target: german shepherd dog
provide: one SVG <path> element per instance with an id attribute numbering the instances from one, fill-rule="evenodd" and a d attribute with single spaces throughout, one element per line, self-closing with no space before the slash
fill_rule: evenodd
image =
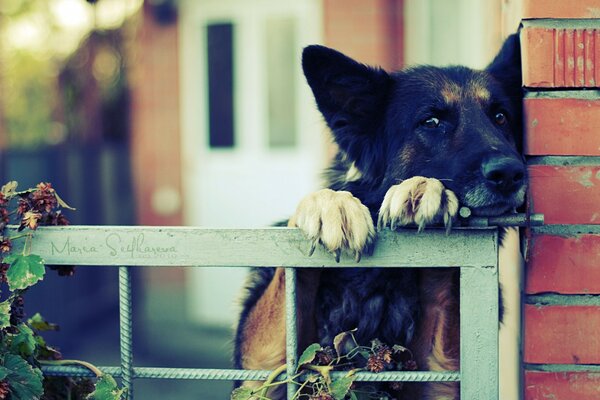
<path id="1" fill-rule="evenodd" d="M 344 251 L 355 255 L 357 260 L 372 247 L 377 228 L 443 224 L 448 228 L 461 206 L 469 207 L 475 216 L 494 216 L 512 212 L 524 202 L 526 187 L 526 171 L 521 153 L 522 95 L 519 38 L 513 34 L 490 65 L 482 71 L 459 66 L 447 67 L 418 66 L 393 73 L 363 65 L 332 49 L 315 45 L 304 49 L 302 59 L 303 70 L 318 107 L 331 131 L 339 150 L 326 174 L 328 187 L 309 195 L 301 201 L 288 226 L 299 227 L 314 245 L 322 245 L 337 257 Z M 442 371 L 459 369 L 459 295 L 457 270 L 362 268 L 310 269 L 298 269 L 298 324 L 300 349 L 315 341 L 330 346 L 336 334 L 357 328 L 355 335 L 358 344 L 367 345 L 375 338 L 387 343 L 404 345 L 411 349 L 420 370 Z M 285 306 L 283 269 L 255 268 L 251 274 L 236 336 L 235 367 L 249 369 L 273 369 L 285 363 Z M 417 392 L 395 394 L 398 398 L 423 399 L 459 399 L 459 387 L 455 382 L 406 385 L 406 390 Z M 269 393 L 270 398 L 283 398 L 284 390 Z"/>

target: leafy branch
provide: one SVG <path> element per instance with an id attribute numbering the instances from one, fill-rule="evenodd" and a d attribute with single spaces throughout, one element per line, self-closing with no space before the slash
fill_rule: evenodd
<path id="1" fill-rule="evenodd" d="M 377 339 L 371 341 L 370 346 L 359 345 L 352 330 L 340 333 L 334 338 L 333 346 L 324 347 L 316 342 L 307 347 L 299 358 L 296 374 L 285 379 L 276 381 L 277 377 L 286 371 L 285 364 L 276 369 L 259 388 L 241 387 L 234 390 L 231 396 L 231 400 L 260 400 L 269 399 L 269 392 L 278 386 L 290 383 L 295 383 L 299 386 L 293 396 L 293 400 L 364 400 L 368 399 L 389 400 L 397 398 L 393 395 L 402 389 L 402 382 L 383 383 L 378 386 L 355 383 L 355 373 L 361 371 L 380 372 L 394 370 L 399 371 L 406 370 L 415 371 L 417 367 L 411 351 L 403 346 L 397 345 L 390 346 Z M 347 373 L 334 380 L 331 373 L 335 371 L 343 371 Z"/>
<path id="2" fill-rule="evenodd" d="M 36 187 L 22 191 L 17 191 L 17 183 L 13 181 L 1 187 L 0 192 L 0 400 L 56 400 L 60 399 L 83 400 L 121 400 L 124 396 L 124 390 L 120 389 L 112 376 L 103 373 L 91 364 L 83 361 L 73 360 L 63 360 L 60 352 L 46 343 L 41 334 L 45 331 L 58 330 L 57 326 L 44 320 L 40 314 L 35 314 L 32 318 L 25 320 L 24 305 L 24 295 L 33 286 L 44 278 L 46 271 L 44 260 L 39 256 L 31 253 L 34 232 L 39 226 L 46 225 L 60 226 L 70 224 L 62 213 L 62 209 L 74 210 L 56 192 L 49 183 L 40 183 Z M 82 365 L 93 371 L 97 378 L 94 385 L 88 378 L 52 377 L 43 377 L 40 366 L 45 365 Z M 57 268 L 59 275 L 70 276 L 74 274 L 74 266 L 61 266 Z M 13 252 L 13 241 L 25 240 L 22 251 L 18 254 Z M 8 228 L 9 222 L 18 226 L 17 233 L 10 235 Z"/>

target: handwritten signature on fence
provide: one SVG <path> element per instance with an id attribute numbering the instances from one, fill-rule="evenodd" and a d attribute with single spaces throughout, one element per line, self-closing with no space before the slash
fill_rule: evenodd
<path id="1" fill-rule="evenodd" d="M 95 245 L 93 244 L 80 245 L 69 236 L 66 237 L 64 241 L 58 243 L 54 241 L 50 241 L 51 251 L 51 255 L 64 255 L 68 256 L 75 255 L 87 255 L 91 254 L 104 255 L 115 257 L 121 255 L 128 255 L 132 258 L 171 258 L 176 256 L 178 252 L 176 246 L 152 245 L 144 243 L 145 239 L 144 233 L 138 233 L 133 236 L 123 237 L 117 233 L 110 233 L 105 237 L 104 242 Z"/>

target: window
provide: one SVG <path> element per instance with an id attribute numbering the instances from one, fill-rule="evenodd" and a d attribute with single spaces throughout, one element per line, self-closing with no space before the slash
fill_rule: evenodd
<path id="1" fill-rule="evenodd" d="M 233 25 L 229 23 L 207 25 L 207 50 L 208 84 L 209 130 L 209 144 L 211 148 L 229 148 L 234 147 L 234 102 L 233 98 L 234 92 L 233 69 Z"/>

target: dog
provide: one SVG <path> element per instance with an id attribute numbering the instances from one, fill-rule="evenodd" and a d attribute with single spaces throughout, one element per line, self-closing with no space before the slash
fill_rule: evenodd
<path id="1" fill-rule="evenodd" d="M 522 154 L 522 99 L 520 53 L 518 33 L 507 39 L 498 54 L 485 70 L 475 70 L 460 66 L 444 67 L 418 66 L 391 73 L 362 64 L 333 49 L 316 45 L 304 48 L 302 59 L 304 74 L 339 150 L 326 174 L 327 187 L 303 198 L 287 226 L 300 228 L 314 246 L 322 245 L 338 259 L 341 252 L 350 252 L 358 260 L 372 248 L 378 229 L 416 225 L 421 230 L 429 225 L 442 224 L 449 228 L 456 217 L 460 206 L 467 206 L 475 216 L 494 216 L 513 212 L 523 204 L 526 192 L 527 174 Z M 459 370 L 459 302 L 458 273 L 456 269 L 400 269 L 366 268 L 306 269 L 298 269 L 297 297 L 299 344 L 301 349 L 314 341 L 329 346 L 338 333 L 354 329 L 357 343 L 367 345 L 376 338 L 388 343 L 405 345 L 412 350 L 420 370 L 438 371 Z M 234 362 L 238 369 L 273 369 L 285 363 L 285 327 L 284 272 L 282 268 L 256 268 L 251 272 L 235 340 Z M 396 397 L 415 399 L 459 399 L 459 386 L 455 383 L 408 384 Z M 284 390 L 270 392 L 269 398 L 284 398 Z"/>

